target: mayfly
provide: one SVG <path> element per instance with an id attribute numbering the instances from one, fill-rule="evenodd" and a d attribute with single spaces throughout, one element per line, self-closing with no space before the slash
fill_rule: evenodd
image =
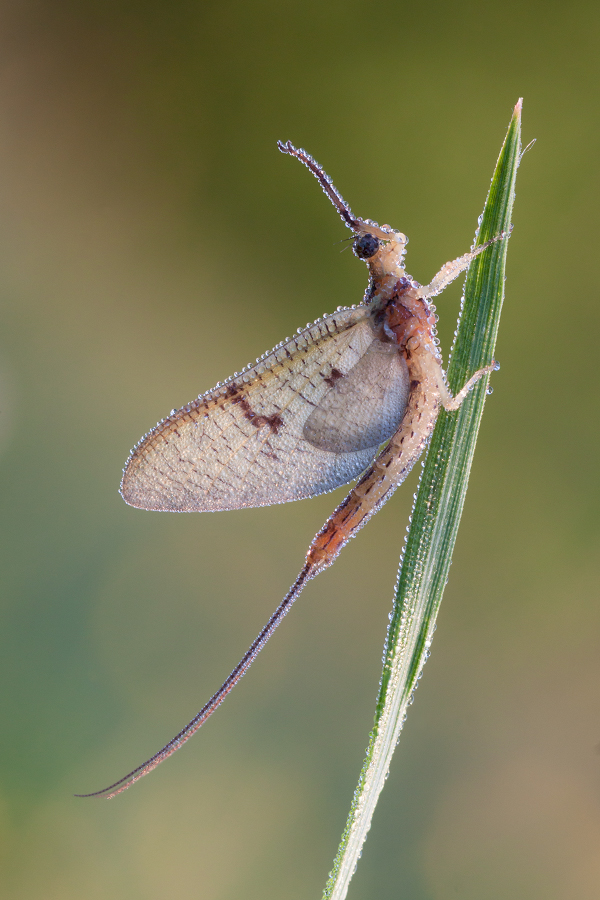
<path id="1" fill-rule="evenodd" d="M 123 791 L 175 752 L 201 727 L 239 681 L 308 582 L 333 563 L 342 548 L 403 482 L 429 441 L 440 410 L 456 411 L 475 384 L 498 367 L 495 362 L 475 372 L 455 396 L 449 391 L 435 330 L 435 308 L 430 302 L 500 235 L 443 266 L 428 285 L 421 285 L 404 272 L 405 234 L 354 215 L 322 168 L 303 150 L 279 141 L 279 150 L 296 158 L 311 171 L 353 235 L 353 253 L 368 265 L 370 280 L 362 304 L 338 310 L 300 331 L 249 367 L 164 419 L 135 446 L 124 470 L 120 493 L 128 504 L 142 509 L 183 512 L 228 510 L 269 505 L 310 497 L 359 479 L 312 541 L 300 574 L 259 635 L 219 689 L 190 722 L 154 756 L 105 789 L 86 795 L 110 798 Z"/>

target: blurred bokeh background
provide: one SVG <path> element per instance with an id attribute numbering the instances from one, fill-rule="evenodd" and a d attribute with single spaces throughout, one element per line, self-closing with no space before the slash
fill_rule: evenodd
<path id="1" fill-rule="evenodd" d="M 315 2 L 147 0 L 25 0 L 0 4 L 0 408 L 2 531 L 0 895 L 7 900 L 160 900 L 182 895 L 207 900 L 319 897 L 347 814 L 371 724 L 388 612 L 417 474 L 304 595 L 249 674 L 208 726 L 168 763 L 112 802 L 75 800 L 72 792 L 99 789 L 148 757 L 188 721 L 234 665 L 297 574 L 309 541 L 343 493 L 270 509 L 193 516 L 144 513 L 127 507 L 117 493 L 121 468 L 133 443 L 160 418 L 249 362 L 307 321 L 362 298 L 366 269 L 337 243 L 347 233 L 307 171 L 275 148 L 278 137 L 305 147 L 322 163 L 357 214 L 390 223 L 410 235 L 408 270 L 422 282 L 469 246 L 515 101 L 524 95 L 523 138 L 538 140 L 520 170 L 494 394 L 488 401 L 461 532 L 432 650 L 349 897 L 424 900 L 595 900 L 600 894 L 600 653 L 598 435 L 599 7 L 586 2 Z M 438 301 L 443 348 L 449 349 L 461 295 L 456 284 Z"/>

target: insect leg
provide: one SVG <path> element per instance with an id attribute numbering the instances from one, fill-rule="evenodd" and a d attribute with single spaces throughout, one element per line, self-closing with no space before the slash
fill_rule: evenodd
<path id="1" fill-rule="evenodd" d="M 467 268 L 473 259 L 474 259 L 492 244 L 497 241 L 501 240 L 507 236 L 507 232 L 503 232 L 479 246 L 474 250 L 446 263 L 434 277 L 428 285 L 422 286 L 418 289 L 418 295 L 424 299 L 432 297 L 440 293 Z"/>
<path id="2" fill-rule="evenodd" d="M 442 396 L 442 404 L 447 411 L 453 411 L 458 410 L 468 394 L 481 378 L 500 368 L 500 364 L 494 361 L 489 365 L 484 367 L 476 371 L 455 396 L 452 395 L 446 385 L 441 392 Z"/>

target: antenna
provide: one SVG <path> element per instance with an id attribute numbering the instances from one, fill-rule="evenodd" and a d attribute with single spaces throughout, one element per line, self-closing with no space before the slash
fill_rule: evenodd
<path id="1" fill-rule="evenodd" d="M 290 141 L 284 142 L 278 141 L 277 145 L 281 152 L 294 156 L 308 168 L 318 180 L 323 190 L 334 206 L 347 226 L 354 231 L 360 230 L 362 226 L 362 220 L 356 218 L 322 167 L 302 148 L 298 149 L 294 147 Z"/>

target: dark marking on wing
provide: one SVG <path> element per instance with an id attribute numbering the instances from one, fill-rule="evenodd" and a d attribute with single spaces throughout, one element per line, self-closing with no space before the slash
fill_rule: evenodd
<path id="1" fill-rule="evenodd" d="M 241 389 L 239 385 L 233 380 L 227 387 L 224 395 L 228 400 L 234 397 L 238 394 Z"/>
<path id="2" fill-rule="evenodd" d="M 255 416 L 253 413 L 252 416 L 247 416 L 253 425 L 257 427 L 261 427 L 264 425 L 268 425 L 273 433 L 278 434 L 280 428 L 284 425 L 284 422 L 280 415 L 275 414 L 271 416 Z"/>
<path id="3" fill-rule="evenodd" d="M 282 418 L 277 413 L 270 416 L 255 414 L 245 396 L 241 395 L 234 398 L 232 402 L 240 405 L 246 419 L 253 425 L 258 428 L 268 424 L 274 434 L 278 434 L 279 429 L 284 423 Z"/>
<path id="4" fill-rule="evenodd" d="M 339 379 L 344 377 L 342 372 L 340 372 L 337 368 L 333 367 L 331 371 L 329 376 L 324 377 L 324 381 L 332 387 L 334 387 L 335 384 Z"/>

